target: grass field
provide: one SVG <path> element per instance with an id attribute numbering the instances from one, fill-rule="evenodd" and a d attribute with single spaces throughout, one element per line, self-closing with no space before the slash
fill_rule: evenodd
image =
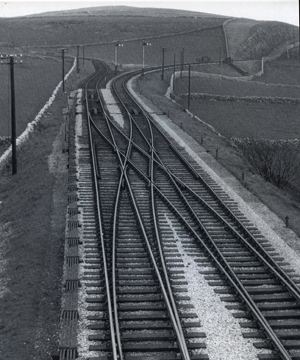
<path id="1" fill-rule="evenodd" d="M 159 35 L 167 33 L 195 30 L 204 27 L 215 25 L 222 25 L 224 18 L 217 17 L 205 17 L 185 16 L 173 17 L 162 16 L 122 15 L 85 15 L 83 16 L 79 15 L 62 17 L 60 16 L 35 17 L 8 19 L 0 18 L 0 37 L 3 45 L 18 46 L 43 46 L 67 44 L 79 44 L 98 43 L 102 42 L 155 35 Z"/>
<path id="2" fill-rule="evenodd" d="M 249 96 L 281 97 L 300 98 L 300 87 L 283 86 L 279 86 L 275 84 L 269 84 L 259 81 L 239 81 L 232 79 L 227 79 L 203 77 L 196 77 L 191 79 L 191 92 L 200 92 L 219 95 L 226 95 L 242 97 Z M 187 92 L 188 85 L 188 81 L 187 77 L 182 79 L 177 79 L 175 83 L 175 92 L 179 95 Z"/>
<path id="3" fill-rule="evenodd" d="M 272 104 L 259 104 L 215 101 L 199 100 L 191 100 L 191 111 L 196 114 L 204 121 L 212 125 L 218 132 L 227 137 L 249 137 L 275 139 L 289 139 L 300 138 L 300 128 L 299 124 L 300 112 L 300 105 Z"/>
<path id="4" fill-rule="evenodd" d="M 197 115 L 204 121 L 212 125 L 218 132 L 227 137 L 249 137 L 275 139 L 289 139 L 300 138 L 300 128 L 299 124 L 300 112 L 300 104 L 272 104 L 240 102 L 235 101 L 231 102 L 212 100 L 204 100 L 195 98 L 191 100 L 191 111 Z M 240 97 L 250 96 L 283 97 L 300 98 L 300 88 L 294 85 L 300 85 L 300 66 L 297 66 L 295 60 L 286 60 L 282 59 L 271 63 L 266 64 L 266 72 L 262 77 L 258 77 L 252 81 L 238 81 L 231 79 L 219 79 L 211 77 L 193 77 L 191 81 L 191 86 L 192 92 L 202 92 L 220 95 L 230 95 Z M 176 95 L 187 94 L 187 79 L 177 79 L 175 86 Z M 185 96 L 179 101 L 183 106 L 187 107 L 187 100 Z"/>
<path id="5" fill-rule="evenodd" d="M 204 147 L 203 153 L 207 152 L 214 156 L 217 148 L 219 149 L 218 156 L 218 162 L 224 166 L 238 179 L 242 182 L 242 175 L 244 172 L 245 178 L 243 184 L 252 192 L 257 196 L 273 211 L 282 219 L 288 215 L 291 221 L 289 226 L 300 235 L 299 211 L 300 187 L 300 174 L 296 177 L 294 185 L 298 190 L 296 192 L 294 187 L 291 191 L 277 188 L 254 173 L 249 164 L 238 150 L 222 137 L 218 136 L 202 123 L 190 116 L 167 98 L 164 95 L 169 85 L 168 81 L 160 81 L 160 73 L 154 73 L 146 76 L 139 83 L 138 89 L 158 107 L 157 111 L 165 113 L 169 115 L 170 119 L 191 136 Z M 237 109 L 237 118 L 242 118 L 244 109 Z M 219 118 L 222 118 L 221 108 L 217 107 Z M 235 124 L 233 120 L 229 126 L 233 129 Z M 213 113 L 215 104 L 210 109 Z M 216 165 L 216 170 L 220 167 Z M 202 157 L 206 158 L 204 153 Z M 237 123 L 234 127 L 238 127 Z"/>
<path id="6" fill-rule="evenodd" d="M 279 59 L 266 64 L 265 65 L 265 71 L 262 76 L 258 78 L 259 81 L 263 81 L 267 83 L 276 83 L 296 85 L 300 85 L 300 64 L 299 60 L 291 59 Z"/>
<path id="7" fill-rule="evenodd" d="M 39 59 L 24 56 L 23 64 L 15 64 L 16 108 L 17 134 L 19 135 L 26 127 L 27 123 L 33 120 L 39 111 L 48 99 L 56 86 L 61 79 L 61 62 L 47 59 Z M 0 66 L 1 83 L 0 92 L 0 137 L 10 135 L 10 91 L 8 66 Z M 72 63 L 69 59 L 66 62 L 66 73 Z"/>
<path id="8" fill-rule="evenodd" d="M 224 39 L 221 27 L 214 29 L 202 30 L 187 34 L 149 39 L 151 46 L 145 48 L 145 65 L 160 65 L 162 62 L 162 48 L 165 48 L 165 64 L 173 64 L 174 58 L 174 52 L 176 57 L 176 62 L 180 63 L 180 54 L 183 47 L 185 50 L 185 62 L 195 62 L 203 56 L 207 56 L 213 59 L 219 59 L 220 53 L 225 54 L 225 50 Z M 142 40 L 132 40 L 124 43 L 124 46 L 118 48 L 118 63 L 123 64 L 142 64 Z M 96 46 L 90 46 L 85 48 L 85 56 L 97 57 L 113 63 L 115 47 L 113 43 L 108 45 Z"/>
<path id="9" fill-rule="evenodd" d="M 255 21 L 247 19 L 235 19 L 229 22 L 225 26 L 228 40 L 229 54 L 234 60 L 243 59 L 261 59 L 261 57 L 269 55 L 274 49 L 279 48 L 287 43 L 290 43 L 298 41 L 298 32 L 297 27 L 284 23 L 273 21 Z"/>

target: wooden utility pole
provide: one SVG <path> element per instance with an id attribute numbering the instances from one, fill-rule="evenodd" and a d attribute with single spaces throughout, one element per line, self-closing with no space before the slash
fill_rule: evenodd
<path id="1" fill-rule="evenodd" d="M 173 60 L 173 71 L 175 75 L 176 67 L 176 53 L 174 53 Z"/>
<path id="2" fill-rule="evenodd" d="M 161 80 L 164 80 L 164 76 L 165 60 L 165 48 L 162 48 L 162 67 L 161 76 Z"/>
<path id="3" fill-rule="evenodd" d="M 187 105 L 188 110 L 190 109 L 190 105 L 191 89 L 191 66 L 189 63 L 188 72 L 188 107 Z"/>
<path id="4" fill-rule="evenodd" d="M 176 53 L 174 53 L 173 66 L 173 93 L 175 89 L 176 71 Z"/>
<path id="5" fill-rule="evenodd" d="M 1 63 L 2 65 L 4 59 L 4 63 L 9 65 L 10 71 L 9 69 L 10 77 L 10 90 L 11 102 L 10 100 L 11 106 L 11 137 L 12 159 L 12 175 L 15 175 L 17 172 L 17 149 L 16 142 L 17 138 L 16 123 L 16 113 L 15 90 L 15 80 L 14 67 L 15 63 L 22 63 L 22 60 L 17 61 L 14 56 L 18 56 L 22 57 L 21 53 L 20 55 L 1 55 L 0 60 L 1 58 Z"/>
<path id="6" fill-rule="evenodd" d="M 299 45 L 298 43 L 298 47 L 299 61 L 300 59 L 300 0 L 298 0 L 298 41 Z"/>
<path id="7" fill-rule="evenodd" d="M 10 77 L 10 95 L 11 99 L 10 103 L 11 117 L 11 154 L 12 156 L 11 161 L 12 169 L 12 173 L 14 176 L 17 172 L 17 141 L 16 120 L 16 110 L 15 89 L 15 80 L 14 61 L 14 57 L 10 55 L 9 59 Z"/>
<path id="8" fill-rule="evenodd" d="M 82 51 L 83 65 L 84 67 L 85 61 L 85 49 L 83 45 L 82 47 Z"/>
<path id="9" fill-rule="evenodd" d="M 142 76 L 144 76 L 145 59 L 145 47 L 151 46 L 152 45 L 151 43 L 147 41 L 143 41 L 142 44 Z"/>
<path id="10" fill-rule="evenodd" d="M 182 74 L 184 67 L 184 53 L 185 49 L 183 48 L 182 47 L 181 56 L 181 69 L 180 76 L 182 79 Z"/>
<path id="11" fill-rule="evenodd" d="M 62 51 L 61 56 L 62 54 L 62 90 L 64 94 L 65 91 L 65 66 L 64 62 L 65 64 L 65 49 L 60 50 Z"/>
<path id="12" fill-rule="evenodd" d="M 79 57 L 79 53 L 80 47 L 81 46 L 77 45 L 77 48 L 76 61 L 77 59 L 76 64 L 76 70 L 78 74 L 80 71 Z"/>

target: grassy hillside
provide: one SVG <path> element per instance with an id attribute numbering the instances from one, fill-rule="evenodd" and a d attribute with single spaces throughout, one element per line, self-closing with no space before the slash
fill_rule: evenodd
<path id="1" fill-rule="evenodd" d="M 208 99 L 204 99 L 197 97 L 192 97 L 191 102 L 191 111 L 197 115 L 204 121 L 210 124 L 219 132 L 227 138 L 236 137 L 248 137 L 274 139 L 292 139 L 296 138 L 300 139 L 300 129 L 299 125 L 300 105 L 296 103 L 270 103 L 262 101 L 253 102 L 237 99 L 241 97 L 281 97 L 300 98 L 299 86 L 295 86 L 287 83 L 277 84 L 271 82 L 276 80 L 276 74 L 272 75 L 272 70 L 268 69 L 265 76 L 261 79 L 259 78 L 255 81 L 246 81 L 222 78 L 208 75 L 202 76 L 192 77 L 191 82 L 191 88 L 192 92 L 226 96 L 234 96 L 238 98 L 234 101 L 224 101 L 213 98 Z M 182 79 L 178 78 L 175 83 L 175 93 L 179 98 L 179 102 L 185 107 L 187 107 L 187 96 L 182 94 L 187 94 L 188 84 L 187 78 L 183 77 Z M 286 66 L 286 74 L 280 71 L 283 66 L 281 66 L 278 72 L 283 77 L 288 74 L 291 78 L 293 73 L 293 68 Z M 256 81 L 260 79 L 264 81 Z"/>
<path id="2" fill-rule="evenodd" d="M 189 17 L 193 16 L 202 17 L 222 17 L 224 16 L 204 13 L 192 11 L 172 9 L 154 8 L 143 8 L 127 6 L 97 6 L 99 7 L 75 9 L 63 11 L 51 12 L 47 12 L 35 15 L 28 16 L 30 17 L 34 17 L 61 16 L 69 16 L 79 15 L 81 16 L 88 15 L 98 16 L 96 15 L 107 16 L 119 15 L 126 16 L 141 16 L 178 17 L 182 16 Z"/>
<path id="3" fill-rule="evenodd" d="M 191 85 L 191 91 L 194 92 L 207 93 L 217 95 L 231 96 L 244 97 L 251 96 L 274 97 L 281 97 L 300 98 L 300 87 L 291 86 L 287 85 L 279 86 L 275 84 L 268 84 L 258 81 L 249 81 L 230 79 L 223 79 L 215 77 L 204 76 L 202 77 L 198 77 L 192 78 Z M 187 92 L 188 84 L 188 78 L 178 78 L 175 83 L 176 94 L 179 95 Z"/>
<path id="4" fill-rule="evenodd" d="M 208 101 L 199 99 L 191 99 L 191 111 L 196 114 L 204 121 L 212 125 L 219 132 L 223 135 L 229 138 L 234 137 L 242 138 L 247 137 L 252 137 L 260 139 L 291 139 L 300 138 L 299 115 L 300 117 L 300 105 L 271 104 L 236 102 Z M 186 106 L 186 98 L 180 102 Z"/>
<path id="5" fill-rule="evenodd" d="M 119 62 L 127 64 L 142 64 L 142 49 L 141 42 L 143 38 L 150 38 L 153 45 L 145 50 L 145 65 L 157 65 L 161 63 L 161 48 L 166 46 L 166 63 L 173 62 L 173 54 L 176 49 L 178 62 L 180 48 L 185 47 L 186 61 L 194 61 L 203 55 L 213 57 L 218 57 L 220 52 L 224 53 L 224 38 L 221 28 L 224 18 L 216 16 L 209 16 L 205 14 L 172 10 L 146 9 L 123 7 L 104 7 L 46 14 L 16 18 L 0 18 L 1 52 L 22 52 L 34 56 L 45 55 L 56 56 L 57 61 L 47 60 L 29 57 L 25 58 L 24 64 L 16 67 L 16 86 L 17 124 L 18 134 L 23 131 L 27 123 L 31 121 L 48 98 L 61 77 L 60 49 L 62 45 L 67 47 L 67 54 L 73 57 L 76 53 L 74 45 L 85 44 L 85 56 L 100 58 L 112 63 L 114 59 L 114 48 L 113 41 L 131 39 L 125 43 L 123 48 L 119 48 Z M 7 67 L 1 66 L 0 73 L 3 84 L 0 91 L 0 104 L 2 111 L 0 115 L 0 136 L 7 136 L 10 132 L 9 93 Z M 182 35 L 169 35 L 174 33 Z M 98 45 L 99 43 L 108 45 Z"/>
<path id="6" fill-rule="evenodd" d="M 219 60 L 220 56 L 226 57 L 225 40 L 222 26 L 226 18 L 206 14 L 165 9 L 146 9 L 126 7 L 99 7 L 63 12 L 43 14 L 18 18 L 6 19 L 0 18 L 0 36 L 2 49 L 22 50 L 26 53 L 34 54 L 39 53 L 57 56 L 58 62 L 28 59 L 22 67 L 16 69 L 18 116 L 18 129 L 20 133 L 41 107 L 61 77 L 60 48 L 64 46 L 68 47 L 68 55 L 75 55 L 75 44 L 85 45 L 85 56 L 99 58 L 111 63 L 114 61 L 114 42 L 118 40 L 124 40 L 124 47 L 118 49 L 118 63 L 123 64 L 133 64 L 141 66 L 142 60 L 142 39 L 147 38 L 153 45 L 145 49 L 145 65 L 161 65 L 162 53 L 162 47 L 166 48 L 165 59 L 165 64 L 172 64 L 175 53 L 177 63 L 179 62 L 181 49 L 185 48 L 185 62 L 195 62 L 204 56 L 212 60 Z M 245 58 L 261 55 L 269 52 L 279 44 L 295 37 L 295 27 L 286 24 L 271 22 L 260 22 L 238 19 L 227 23 L 226 28 L 227 35 L 230 41 L 229 48 L 235 55 Z M 7 71 L 4 66 L 0 69 L 3 80 L 3 85 L 0 91 L 0 105 L 3 110 L 0 116 L 1 131 L 0 136 L 6 135 L 9 131 Z M 203 92 L 207 86 L 215 86 L 202 83 Z M 250 91 L 248 87 L 245 91 L 249 91 L 254 95 L 255 89 Z M 272 94 L 278 90 L 269 88 Z M 232 87 L 232 92 L 240 90 Z M 226 83 L 227 89 L 231 86 Z"/>
<path id="7" fill-rule="evenodd" d="M 25 129 L 28 122 L 32 121 L 38 112 L 48 99 L 52 93 L 57 84 L 61 79 L 61 63 L 50 59 L 41 59 L 28 57 L 24 57 L 23 64 L 19 64 L 15 65 L 16 107 L 17 133 L 19 134 Z M 10 135 L 10 91 L 8 66 L 0 66 L 0 74 L 2 86 L 0 88 L 0 137 Z M 66 67 L 66 71 L 70 68 L 71 62 L 67 60 Z"/>
<path id="8" fill-rule="evenodd" d="M 200 30 L 186 34 L 174 36 L 167 36 L 159 38 L 150 38 L 151 46 L 145 48 L 145 65 L 160 65 L 162 60 L 162 48 L 165 47 L 165 64 L 173 64 L 174 52 L 176 55 L 176 62 L 180 62 L 180 53 L 183 47 L 185 50 L 185 62 L 194 62 L 203 56 L 208 56 L 212 59 L 218 59 L 220 55 L 220 51 L 225 57 L 225 48 L 223 32 L 220 26 L 216 28 Z M 142 40 L 135 40 L 124 42 L 124 46 L 118 49 L 118 62 L 122 64 L 142 64 Z M 108 44 L 108 45 L 85 47 L 85 55 L 93 57 L 98 57 L 109 62 L 114 62 L 114 44 Z"/>
<path id="9" fill-rule="evenodd" d="M 61 16 L 31 17 L 7 19 L 0 19 L 0 37 L 2 45 L 11 46 L 53 46 L 77 44 L 86 44 L 106 42 L 123 39 L 140 38 L 147 36 L 155 36 L 163 34 L 175 33 L 194 30 L 201 28 L 217 25 L 221 25 L 224 20 L 223 18 L 205 17 L 162 17 L 125 15 L 97 16 L 84 16 L 76 15 L 74 16 Z"/>
<path id="10" fill-rule="evenodd" d="M 257 21 L 246 19 L 235 19 L 228 22 L 225 26 L 228 40 L 229 54 L 233 59 L 261 59 L 262 56 L 266 56 L 272 53 L 274 50 L 291 43 L 298 41 L 298 30 L 296 26 L 291 25 L 284 23 L 272 21 Z"/>
<path id="11" fill-rule="evenodd" d="M 274 61 L 266 63 L 265 68 L 264 74 L 258 78 L 259 80 L 268 83 L 274 83 L 296 85 L 300 85 L 300 64 L 299 59 L 279 59 Z"/>

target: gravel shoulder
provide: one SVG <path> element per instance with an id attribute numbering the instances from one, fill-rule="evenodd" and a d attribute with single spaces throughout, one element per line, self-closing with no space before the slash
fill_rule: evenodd
<path id="1" fill-rule="evenodd" d="M 211 168 L 211 175 L 215 174 L 221 186 L 236 200 L 241 199 L 241 205 L 265 236 L 271 240 L 275 246 L 285 252 L 295 270 L 299 272 L 300 238 L 299 240 L 300 227 L 296 220 L 300 218 L 300 206 L 298 201 L 289 194 L 264 181 L 261 177 L 251 173 L 244 161 L 240 156 L 228 143 L 225 139 L 218 136 L 194 118 L 190 116 L 179 107 L 164 96 L 168 86 L 168 82 L 159 81 L 159 74 L 152 73 L 136 81 L 135 90 L 141 93 L 143 101 L 152 108 L 154 114 L 158 114 L 161 122 L 173 130 L 182 141 L 182 146 L 190 147 L 208 169 Z M 283 219 L 287 215 L 291 218 L 291 229 L 286 228 Z M 219 149 L 218 161 L 214 158 L 216 148 Z M 245 180 L 242 184 L 241 177 L 242 170 L 245 174 Z M 203 146 L 199 144 L 204 136 Z"/>

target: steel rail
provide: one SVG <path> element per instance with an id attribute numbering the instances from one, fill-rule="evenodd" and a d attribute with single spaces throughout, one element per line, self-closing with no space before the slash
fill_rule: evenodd
<path id="1" fill-rule="evenodd" d="M 94 148 L 92 135 L 91 128 L 91 116 L 89 108 L 88 97 L 88 90 L 87 92 L 89 82 L 94 78 L 92 77 L 87 83 L 85 87 L 85 100 L 87 115 L 88 136 L 89 142 L 90 151 L 92 163 L 92 173 L 96 204 L 97 221 L 99 229 L 99 233 L 101 250 L 102 260 L 104 272 L 106 294 L 108 310 L 108 317 L 110 333 L 112 356 L 113 360 L 118 360 L 117 348 L 115 338 L 115 331 L 113 318 L 112 307 L 112 301 L 110 291 L 109 277 L 108 272 L 107 261 L 103 231 L 101 211 L 101 207 L 99 193 L 99 185 L 97 179 Z M 95 72 L 95 78 L 98 74 L 98 72 Z"/>
<path id="2" fill-rule="evenodd" d="M 165 285 L 156 262 L 143 222 L 140 212 L 138 208 L 132 188 L 126 172 L 127 166 L 125 162 L 129 162 L 129 154 L 126 154 L 124 158 L 124 162 L 122 160 L 121 155 L 110 127 L 110 122 L 112 121 L 105 111 L 100 94 L 98 93 L 99 99 L 104 113 L 107 125 L 109 129 L 113 144 L 113 149 L 117 152 L 120 164 L 122 168 L 131 199 L 135 212 L 143 237 L 147 247 L 150 258 L 160 285 L 161 290 L 166 304 L 169 315 L 171 319 L 178 343 L 180 351 L 182 355 L 184 360 L 190 360 L 189 353 L 186 344 L 173 295 L 166 271 L 166 267 L 164 261 L 164 257 L 160 258 L 161 263 L 163 268 L 165 281 L 167 284 L 167 290 L 165 289 Z M 132 137 L 132 118 L 129 112 L 127 111 L 130 121 L 130 132 Z M 130 144 L 132 144 L 132 139 L 133 138 L 129 137 Z M 160 256 L 164 256 L 161 250 L 160 252 Z"/>
<path id="3" fill-rule="evenodd" d="M 241 289 L 248 298 L 248 301 L 252 302 L 253 312 L 255 312 L 257 317 L 260 318 L 260 321 L 265 329 L 269 334 L 276 346 L 279 350 L 283 356 L 289 356 L 285 349 L 282 345 L 276 334 L 274 333 L 272 329 L 266 321 L 249 294 L 234 273 L 228 263 L 219 250 L 201 222 L 188 203 L 188 202 L 184 195 L 178 187 L 173 178 L 171 178 L 177 189 L 177 192 L 181 194 L 181 196 L 189 210 L 192 214 L 195 220 L 196 219 L 202 230 L 210 241 L 218 255 L 222 260 L 226 266 L 230 271 L 231 275 L 235 280 Z M 261 255 L 252 248 L 257 254 L 259 257 Z M 265 260 L 262 256 L 261 260 Z M 152 184 L 153 187 L 153 181 Z"/>
<path id="4" fill-rule="evenodd" d="M 210 192 L 221 207 L 229 216 L 241 230 L 245 233 L 252 243 L 251 246 L 260 252 L 260 256 L 263 256 L 270 265 L 272 269 L 276 269 L 276 276 L 283 281 L 285 285 L 288 289 L 298 300 L 300 303 L 300 289 L 295 283 L 264 249 L 261 244 L 257 242 L 257 241 L 252 234 L 237 218 L 232 211 L 220 198 L 212 188 L 194 168 L 186 158 L 180 154 L 178 150 L 173 146 L 165 135 L 149 115 L 140 105 L 133 97 L 126 87 L 126 93 L 138 108 L 142 111 L 143 115 L 147 118 L 147 121 L 150 121 L 154 127 L 156 129 L 169 145 L 170 147 L 183 163 L 192 173 Z M 216 210 L 212 209 L 216 213 L 221 217 L 230 228 L 232 228 L 220 214 Z M 240 235 L 243 240 L 246 244 L 248 241 L 241 235 Z M 200 198 L 199 194 L 197 198 Z M 160 158 L 161 163 L 163 163 Z"/>
<path id="5" fill-rule="evenodd" d="M 235 274 L 225 258 L 219 250 L 210 236 L 204 227 L 202 227 L 202 235 L 204 235 L 211 245 L 212 250 L 208 245 L 198 234 L 183 216 L 180 212 L 168 197 L 162 193 L 162 192 L 154 183 L 153 186 L 157 193 L 179 219 L 187 229 L 195 238 L 205 250 L 221 272 L 224 274 L 227 280 L 236 291 L 239 296 L 246 304 L 254 316 L 255 319 L 265 331 L 271 341 L 275 350 L 279 352 L 282 359 L 287 360 L 292 360 L 292 358 L 283 345 L 278 337 L 254 302 L 249 294 Z M 143 178 L 145 182 L 149 184 L 152 181 L 129 159 L 128 164 Z M 112 144 L 98 128 L 98 133 L 112 146 Z M 193 213 L 192 208 L 189 212 Z M 202 224 L 199 219 L 199 225 Z M 198 217 L 195 213 L 194 217 Z"/>
<path id="6" fill-rule="evenodd" d="M 235 236 L 264 263 L 275 277 L 282 282 L 289 292 L 295 297 L 298 302 L 300 302 L 300 289 L 288 275 L 284 271 L 269 254 L 267 254 L 261 245 L 256 240 L 250 232 L 241 224 L 245 229 L 249 235 L 253 239 L 252 244 L 240 233 L 217 211 L 206 202 L 201 196 L 196 193 L 186 184 L 174 174 L 162 160 L 159 155 L 154 149 L 158 161 L 154 161 L 156 165 L 160 167 L 163 171 L 167 173 L 169 177 L 173 177 L 179 185 L 187 189 L 191 194 L 195 198 L 202 203 L 203 207 L 204 206 L 226 226 L 234 236 Z M 149 154 L 137 144 L 133 143 L 133 146 L 142 154 L 146 157 L 150 158 Z M 135 125 L 148 144 L 151 150 L 154 147 L 149 143 L 139 127 L 133 119 Z M 118 128 L 113 124 L 117 131 L 121 134 L 126 138 L 126 134 L 122 130 Z M 239 228 L 240 223 L 236 218 L 233 219 L 230 217 L 233 220 L 237 220 L 239 223 L 237 224 Z"/>
<path id="7" fill-rule="evenodd" d="M 284 280 L 287 286 L 293 294 L 296 294 L 300 301 L 300 289 L 295 283 L 276 262 L 264 249 L 261 244 L 257 242 L 253 235 L 237 218 L 232 211 L 220 198 L 211 187 L 203 178 L 200 174 L 199 175 L 189 162 L 184 157 L 179 154 L 179 157 L 184 161 L 182 162 L 187 162 L 188 167 L 194 172 L 197 177 L 205 187 L 209 190 L 223 210 L 224 210 L 235 223 L 247 236 L 252 243 L 252 246 L 257 248 L 263 256 L 277 271 Z M 178 154 L 178 150 L 174 148 L 172 144 L 169 145 Z M 161 134 L 166 138 L 162 132 Z"/>
<path id="8" fill-rule="evenodd" d="M 275 346 L 281 354 L 281 357 L 285 359 L 290 359 L 290 355 L 283 346 L 277 336 L 273 331 L 262 314 L 259 310 L 249 294 L 242 284 L 240 282 L 225 259 L 204 227 L 202 225 L 202 231 L 210 241 L 212 247 L 217 256 L 215 259 L 215 262 L 219 258 L 225 266 L 224 270 L 228 270 L 235 282 L 231 279 L 234 285 L 234 287 L 238 287 L 239 291 L 238 292 L 242 298 L 244 298 L 261 325 L 268 334 L 272 341 Z M 176 183 L 178 193 L 179 191 L 182 195 L 182 199 L 185 199 L 186 206 L 188 206 L 190 214 L 192 214 L 193 218 L 197 220 L 198 223 L 203 225 L 200 220 L 189 205 L 187 200 L 184 195 L 178 187 Z M 152 184 L 153 188 L 159 191 L 153 183 L 153 178 L 149 180 L 149 178 L 139 170 L 139 171 L 147 182 Z M 191 228 L 189 229 L 194 231 L 182 216 L 178 210 L 175 207 L 172 209 L 177 211 L 177 215 L 182 218 L 180 219 L 187 223 L 185 224 Z M 225 219 L 223 219 L 228 227 L 232 231 L 236 232 L 229 223 L 227 223 Z M 196 177 L 201 177 L 202 182 L 204 181 L 200 175 L 192 168 Z M 187 190 L 191 190 L 193 194 L 197 195 L 184 183 L 180 185 L 184 185 Z M 153 162 L 153 145 L 151 148 L 151 156 Z M 215 196 L 216 196 L 215 192 L 211 189 L 209 185 L 205 183 L 212 191 Z M 169 202 L 169 206 L 174 206 L 171 202 Z M 135 165 L 131 164 L 129 165 L 133 165 L 136 170 L 138 170 Z M 164 196 L 165 200 L 166 198 L 161 192 L 160 196 Z M 222 220 L 220 215 L 217 213 L 219 216 L 219 220 Z M 184 163 L 188 160 L 182 158 L 180 159 L 184 159 Z M 245 244 L 249 243 L 244 239 Z M 203 200 L 198 195 L 198 199 Z M 221 200 L 221 203 L 227 207 Z M 261 260 L 264 260 L 264 257 L 261 257 Z M 220 200 L 218 196 L 216 200 Z M 256 251 L 253 247 L 252 251 Z M 235 220 L 237 220 L 234 215 L 233 215 Z M 178 150 L 172 149 L 176 152 Z M 176 181 L 172 178 L 174 183 Z M 197 235 L 196 231 L 194 235 Z M 213 252 L 212 254 L 213 258 L 214 256 Z M 206 205 L 210 206 L 205 202 Z M 161 134 L 162 134 L 159 129 L 158 129 Z M 214 209 L 212 210 L 216 213 Z M 247 231 L 249 229 L 244 229 Z M 257 254 L 261 256 L 258 252 Z M 275 263 L 276 267 L 278 265 Z M 150 119 L 152 123 L 153 121 Z"/>
<path id="9" fill-rule="evenodd" d="M 119 350 L 119 356 L 120 360 L 124 360 L 120 330 L 119 326 L 118 305 L 117 301 L 116 276 L 116 247 L 118 228 L 118 218 L 119 212 L 120 198 L 123 180 L 126 169 L 126 162 L 129 157 L 131 152 L 132 136 L 132 127 L 130 123 L 130 134 L 125 157 L 121 170 L 114 208 L 113 225 L 112 251 L 112 268 L 111 272 L 112 280 L 113 305 L 114 311 L 114 317 L 116 332 L 117 341 Z M 97 82 L 96 89 L 98 98 L 100 99 L 99 87 Z M 110 134 L 111 138 L 113 138 L 111 127 L 107 124 Z M 108 120 L 106 114 L 105 116 L 106 123 Z"/>
<path id="10" fill-rule="evenodd" d="M 267 266 L 271 273 L 273 275 L 279 280 L 280 280 L 287 289 L 296 299 L 296 301 L 300 302 L 300 290 L 290 277 L 288 277 L 280 266 L 270 257 L 270 261 L 268 261 L 267 256 L 262 255 L 266 252 L 261 245 L 255 240 L 254 244 L 249 243 L 245 237 L 240 233 L 221 215 L 211 206 L 199 195 L 194 191 L 185 183 L 174 174 L 162 160 L 156 151 L 156 156 L 160 164 L 156 164 L 169 176 L 170 180 L 174 179 L 180 186 L 184 188 L 206 208 L 213 215 L 235 236 L 257 257 Z M 143 151 L 143 155 L 150 157 L 148 156 L 150 155 Z M 141 131 L 135 121 L 134 122 L 136 127 Z M 152 150 L 154 148 L 149 144 Z M 143 150 L 139 148 L 139 152 Z M 147 141 L 146 137 L 143 138 Z M 287 276 L 283 276 L 283 274 Z"/>
<path id="11" fill-rule="evenodd" d="M 164 254 L 162 248 L 162 243 L 158 228 L 157 215 L 153 185 L 154 175 L 154 169 L 153 165 L 154 161 L 154 141 L 152 129 L 151 124 L 148 120 L 147 124 L 150 132 L 151 143 L 150 145 L 134 119 L 129 112 L 127 107 L 120 97 L 117 90 L 114 81 L 113 86 L 114 92 L 119 101 L 122 105 L 130 119 L 130 123 L 135 125 L 141 135 L 145 140 L 148 145 L 151 152 L 151 157 L 147 160 L 149 160 L 149 167 L 150 177 L 152 181 L 150 183 L 150 196 L 152 215 L 153 222 L 154 228 L 154 233 L 157 245 L 164 278 L 168 293 L 170 302 L 173 310 L 174 315 L 177 325 L 179 336 L 177 339 L 180 343 L 181 351 L 184 359 L 190 359 L 190 357 L 185 339 L 184 332 L 182 327 L 173 293 L 169 279 L 169 275 L 166 266 Z M 125 82 L 122 82 L 122 89 L 126 92 Z"/>
<path id="12" fill-rule="evenodd" d="M 185 354 L 184 359 L 190 359 L 188 349 L 185 340 L 184 334 L 178 312 L 177 308 L 171 287 L 168 274 L 167 268 L 165 263 L 165 259 L 162 247 L 162 243 L 161 238 L 158 227 L 157 214 L 157 210 L 155 198 L 153 185 L 154 181 L 154 148 L 153 146 L 154 142 L 152 128 L 149 122 L 148 123 L 151 140 L 151 159 L 149 163 L 150 165 L 150 181 L 151 207 L 154 226 L 156 240 L 161 260 L 164 276 L 174 314 L 177 324 L 178 330 L 180 334 L 180 338 L 182 350 Z"/>

